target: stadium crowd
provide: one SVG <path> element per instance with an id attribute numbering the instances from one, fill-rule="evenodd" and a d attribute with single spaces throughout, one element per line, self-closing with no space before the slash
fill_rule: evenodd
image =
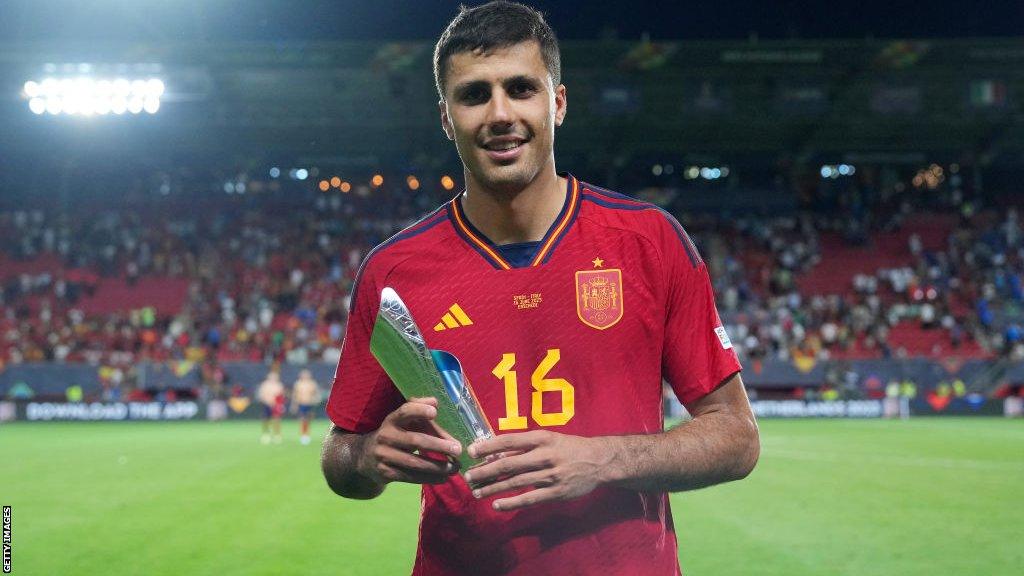
<path id="1" fill-rule="evenodd" d="M 212 195 L 204 201 L 171 199 L 91 209 L 88 213 L 34 209 L 0 210 L 0 355 L 0 364 L 39 361 L 84 362 L 122 368 L 144 360 L 248 360 L 270 362 L 336 361 L 345 325 L 348 295 L 361 261 L 369 249 L 438 204 L 448 193 L 440 190 L 414 193 L 398 185 L 352 191 L 288 195 Z M 895 346 L 890 334 L 900 324 L 942 334 L 943 352 L 977 357 L 1001 353 L 1021 356 L 1024 340 L 1019 311 L 1024 300 L 1024 239 L 1016 210 L 997 215 L 956 197 L 941 205 L 924 205 L 905 195 L 865 210 L 859 221 L 825 212 L 804 211 L 784 216 L 728 218 L 679 214 L 709 262 L 721 312 L 741 358 L 883 358 L 940 352 Z M 802 282 L 828 266 L 825 238 L 841 238 L 843 244 L 872 244 L 874 236 L 899 232 L 917 213 L 958 213 L 938 247 L 926 248 L 917 234 L 909 234 L 902 265 L 857 272 L 831 294 L 801 289 Z M 122 294 L 146 289 L 146 281 L 181 286 L 178 298 L 162 296 L 144 306 L 105 313 L 93 312 L 90 304 L 105 286 L 116 285 Z"/>

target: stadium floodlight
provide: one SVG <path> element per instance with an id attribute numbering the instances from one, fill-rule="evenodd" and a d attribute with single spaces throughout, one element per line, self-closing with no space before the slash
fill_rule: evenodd
<path id="1" fill-rule="evenodd" d="M 149 96 L 158 98 L 164 93 L 165 87 L 164 83 L 159 79 L 154 78 L 147 81 L 147 93 Z"/>
<path id="2" fill-rule="evenodd" d="M 279 168 L 277 167 L 271 167 L 269 171 L 269 176 L 270 174 L 271 178 L 275 178 L 275 179 L 279 177 L 281 172 Z"/>
<path id="3" fill-rule="evenodd" d="M 132 114 L 137 114 L 141 113 L 143 109 L 145 104 L 145 100 L 140 96 L 133 96 L 128 102 L 128 111 Z"/>
<path id="4" fill-rule="evenodd" d="M 167 87 L 160 78 L 132 79 L 120 77 L 114 78 L 96 78 L 85 74 L 72 77 L 59 77 L 49 76 L 38 81 L 30 79 L 23 84 L 23 95 L 28 101 L 30 111 L 38 115 L 48 111 L 51 115 L 65 114 L 86 116 L 131 113 L 140 115 L 143 111 L 154 115 L 161 107 L 160 99 Z"/>
<path id="5" fill-rule="evenodd" d="M 305 180 L 309 175 L 309 171 L 304 168 L 300 168 L 295 171 L 295 178 L 301 181 Z"/>
<path id="6" fill-rule="evenodd" d="M 127 100 L 121 96 L 115 96 L 111 101 L 111 111 L 116 115 L 120 115 L 124 114 L 127 110 L 128 104 Z"/>
<path id="7" fill-rule="evenodd" d="M 40 115 L 46 112 L 46 102 L 44 99 L 37 97 L 33 97 L 29 102 L 29 106 L 31 111 L 35 114 Z"/>

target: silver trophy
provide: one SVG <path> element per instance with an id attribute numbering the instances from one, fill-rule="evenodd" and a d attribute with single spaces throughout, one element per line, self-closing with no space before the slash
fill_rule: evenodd
<path id="1" fill-rule="evenodd" d="M 482 461 L 470 457 L 465 449 L 472 441 L 493 437 L 492 428 L 483 413 L 457 358 L 449 352 L 429 349 L 410 312 L 395 290 L 387 286 L 381 292 L 381 301 L 371 338 L 371 351 L 405 398 L 435 397 L 439 401 L 436 422 L 462 444 L 464 450 L 458 458 L 463 471 Z"/>

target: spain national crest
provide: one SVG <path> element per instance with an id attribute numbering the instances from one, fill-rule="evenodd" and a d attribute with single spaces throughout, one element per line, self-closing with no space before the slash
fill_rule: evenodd
<path id="1" fill-rule="evenodd" d="M 623 317 L 623 302 L 622 275 L 620 269 L 576 271 L 576 291 L 577 313 L 583 323 L 597 329 L 604 330 L 616 324 Z"/>

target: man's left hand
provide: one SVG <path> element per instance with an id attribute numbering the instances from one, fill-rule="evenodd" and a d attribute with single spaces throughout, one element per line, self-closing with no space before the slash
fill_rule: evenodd
<path id="1" fill-rule="evenodd" d="M 526 492 L 512 497 L 495 500 L 492 505 L 497 510 L 514 510 L 546 502 L 573 499 L 589 493 L 601 483 L 612 460 L 613 452 L 598 439 L 567 435 L 548 431 L 539 430 L 530 432 L 506 434 L 472 444 L 468 453 L 475 458 L 499 457 L 467 471 L 464 475 L 476 498 L 484 498 L 514 490 L 531 489 Z"/>

